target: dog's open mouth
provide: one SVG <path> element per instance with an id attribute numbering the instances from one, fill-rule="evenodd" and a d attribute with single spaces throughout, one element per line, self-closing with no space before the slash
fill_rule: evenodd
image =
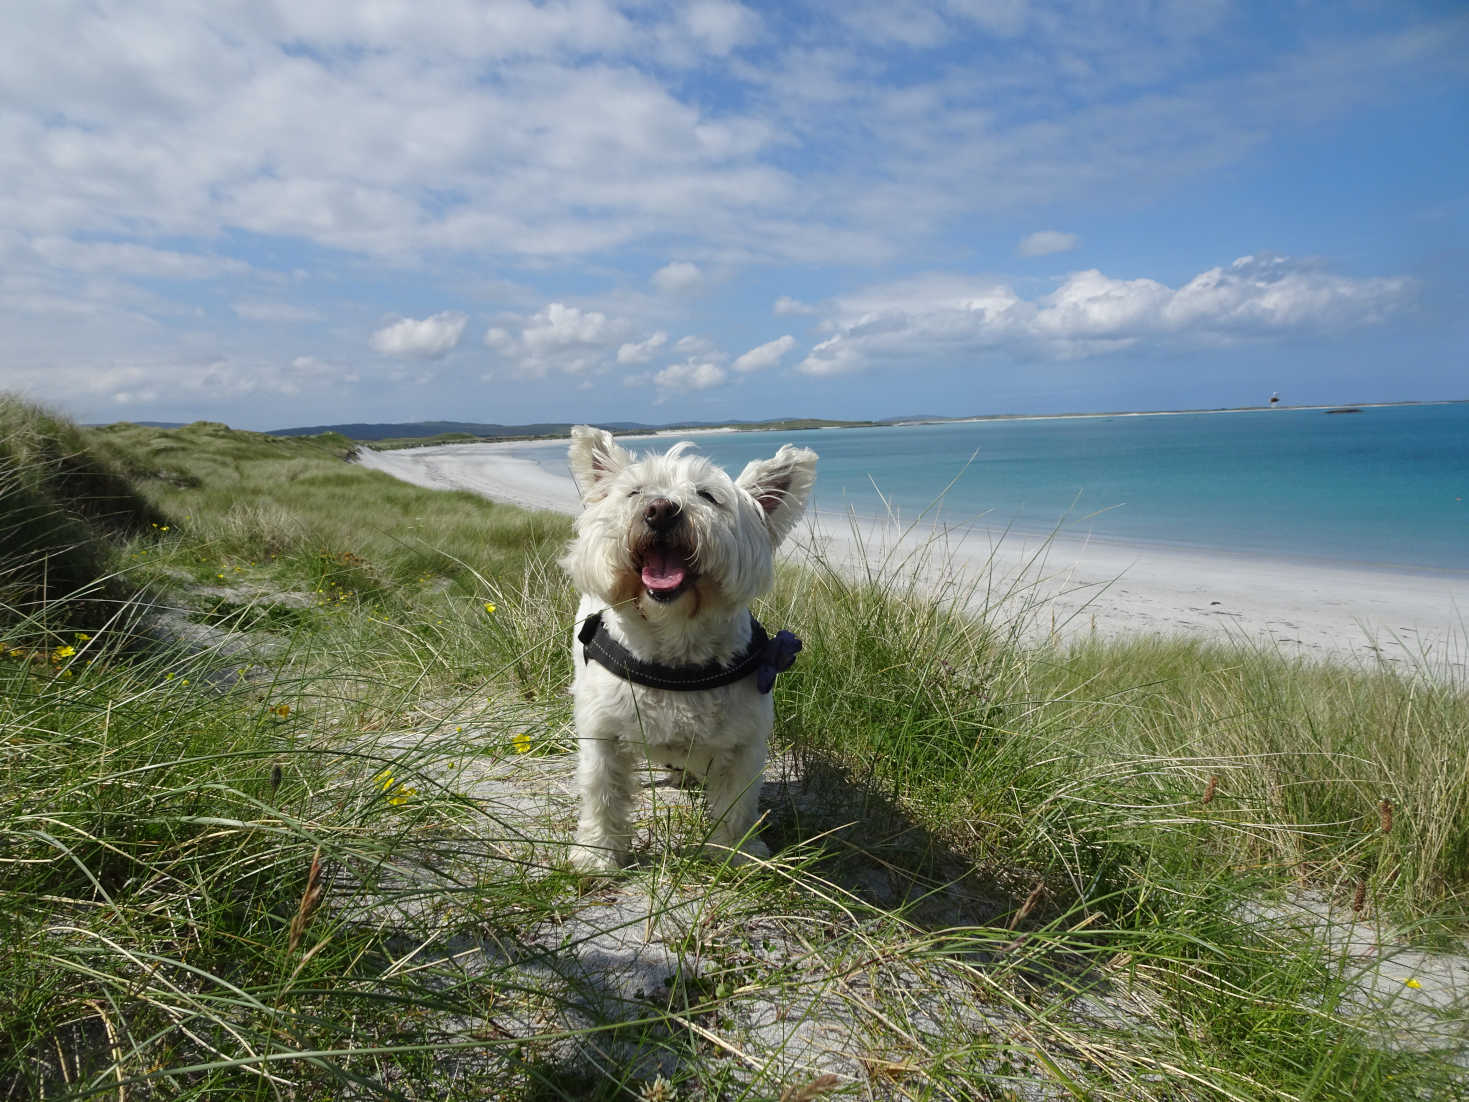
<path id="1" fill-rule="evenodd" d="M 640 569 L 640 578 L 649 596 L 660 602 L 670 602 L 676 599 L 691 585 L 694 578 L 694 571 L 683 552 L 670 545 L 652 545 L 643 552 Z"/>

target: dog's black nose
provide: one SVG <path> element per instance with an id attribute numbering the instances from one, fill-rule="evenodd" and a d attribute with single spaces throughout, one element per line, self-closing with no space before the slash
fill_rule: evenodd
<path id="1" fill-rule="evenodd" d="M 666 498 L 657 498 L 646 505 L 644 512 L 644 519 L 647 526 L 654 531 L 664 531 L 672 527 L 680 519 L 681 510 L 678 504 Z"/>

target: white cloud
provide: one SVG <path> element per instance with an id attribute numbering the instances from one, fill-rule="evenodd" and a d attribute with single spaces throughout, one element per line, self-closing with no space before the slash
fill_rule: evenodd
<path id="1" fill-rule="evenodd" d="M 797 369 L 811 375 L 836 375 L 885 365 L 949 364 L 996 350 L 1055 359 L 1084 358 L 1150 343 L 1185 347 L 1264 337 L 1290 331 L 1339 333 L 1360 325 L 1380 322 L 1406 305 L 1415 287 L 1406 277 L 1356 278 L 1331 274 L 1318 265 L 1282 257 L 1250 256 L 1200 274 L 1176 290 L 1152 279 L 1119 280 L 1094 269 L 1072 272 L 1051 293 L 1026 301 L 1004 282 L 951 275 L 932 275 L 872 289 L 838 302 L 839 313 L 824 324 L 834 334 L 813 348 Z"/>
<path id="2" fill-rule="evenodd" d="M 1146 330 L 1162 328 L 1163 315 L 1174 293 L 1169 288 L 1152 279 L 1117 280 L 1093 269 L 1071 273 L 1057 290 L 1037 301 L 1041 305 L 1030 318 L 1030 329 L 1037 334 L 1052 335 L 1062 339 L 1107 336 L 1129 337 Z"/>
<path id="3" fill-rule="evenodd" d="M 150 278 L 197 280 L 247 272 L 250 266 L 239 260 L 215 255 L 167 250 L 133 243 L 106 241 L 80 241 L 58 236 L 44 236 L 34 240 L 31 245 L 36 254 L 53 266 L 72 271 L 88 273 L 113 273 Z"/>
<path id="4" fill-rule="evenodd" d="M 256 397 L 267 399 L 298 396 L 357 383 L 361 379 L 355 369 L 311 356 L 299 356 L 286 363 L 225 357 L 201 361 L 167 360 L 126 363 L 100 363 L 64 368 L 62 373 L 70 392 L 91 397 L 101 417 L 130 416 L 127 410 L 110 411 L 111 406 L 132 407 L 165 401 L 181 402 L 196 409 L 207 403 Z"/>
<path id="5" fill-rule="evenodd" d="M 613 363 L 638 364 L 649 362 L 669 338 L 661 331 L 640 340 L 636 339 L 635 326 L 629 320 L 559 302 L 553 302 L 518 323 L 518 332 L 508 325 L 495 325 L 485 334 L 485 344 L 511 364 L 515 374 L 523 378 L 538 378 L 553 374 L 585 375 L 609 369 Z"/>
<path id="6" fill-rule="evenodd" d="M 618 365 L 637 365 L 649 362 L 660 348 L 666 344 L 668 336 L 665 332 L 659 331 L 643 341 L 626 343 L 619 347 L 616 358 Z"/>
<path id="7" fill-rule="evenodd" d="M 302 323 L 322 321 L 325 317 L 322 312 L 314 308 L 288 303 L 257 301 L 243 301 L 231 304 L 232 311 L 243 320 L 267 323 Z"/>
<path id="8" fill-rule="evenodd" d="M 777 298 L 773 306 L 773 313 L 779 316 L 804 315 L 813 315 L 819 312 L 816 307 L 788 296 L 782 296 Z"/>
<path id="9" fill-rule="evenodd" d="M 674 261 L 658 270 L 650 279 L 657 289 L 666 293 L 686 293 L 696 289 L 703 284 L 704 277 L 697 265 L 686 261 Z"/>
<path id="10" fill-rule="evenodd" d="M 428 359 L 441 358 L 456 347 L 468 320 L 464 314 L 452 311 L 445 311 L 420 320 L 407 318 L 383 327 L 372 334 L 370 342 L 374 350 L 384 355 Z"/>
<path id="11" fill-rule="evenodd" d="M 695 335 L 686 335 L 678 340 L 673 347 L 677 352 L 689 359 L 703 358 L 708 359 L 723 359 L 715 342 L 706 337 Z"/>
<path id="12" fill-rule="evenodd" d="M 1039 257 L 1073 250 L 1078 246 L 1080 239 L 1076 234 L 1050 230 L 1032 233 L 1022 239 L 1017 248 L 1018 255 L 1025 257 Z"/>
<path id="13" fill-rule="evenodd" d="M 1272 329 L 1314 325 L 1348 328 L 1355 325 L 1379 323 L 1402 305 L 1413 289 L 1413 281 L 1403 277 L 1357 279 L 1332 275 L 1319 266 L 1272 255 L 1238 257 L 1228 268 L 1213 268 L 1196 276 L 1174 294 L 1165 309 L 1165 321 L 1173 328 L 1207 325 L 1245 329 Z"/>
<path id="14" fill-rule="evenodd" d="M 751 10 L 730 0 L 695 0 L 680 6 L 682 22 L 690 35 L 711 53 L 722 56 L 753 39 L 759 33 L 759 19 Z"/>
<path id="15" fill-rule="evenodd" d="M 348 366 L 327 361 L 312 355 L 296 356 L 286 368 L 267 367 L 263 373 L 265 383 L 272 391 L 289 396 L 298 395 L 314 389 L 354 384 L 361 380 L 356 370 Z"/>
<path id="16" fill-rule="evenodd" d="M 776 366 L 782 359 L 796 344 L 795 338 L 787 334 L 751 349 L 734 360 L 731 366 L 735 372 L 746 373 L 761 371 Z"/>
<path id="17" fill-rule="evenodd" d="M 586 311 L 554 301 L 530 319 L 521 332 L 522 343 L 534 354 L 554 354 L 559 351 L 581 347 L 602 348 L 619 342 L 626 324 L 609 319 L 605 314 L 595 311 Z"/>
<path id="18" fill-rule="evenodd" d="M 671 365 L 655 373 L 652 378 L 656 385 L 663 389 L 681 391 L 705 390 L 723 384 L 728 378 L 726 370 L 717 364 L 708 362 L 689 362 Z"/>

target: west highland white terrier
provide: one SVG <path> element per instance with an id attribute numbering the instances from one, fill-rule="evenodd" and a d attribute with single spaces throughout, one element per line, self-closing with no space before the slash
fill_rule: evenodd
<path id="1" fill-rule="evenodd" d="M 579 822 L 570 860 L 579 870 L 601 873 L 617 869 L 628 852 L 637 768 L 641 760 L 702 779 L 713 825 L 709 846 L 727 855 L 767 856 L 768 849 L 751 835 L 774 712 L 770 691 L 776 673 L 789 666 L 801 644 L 786 630 L 770 639 L 749 611 L 749 602 L 773 583 L 773 553 L 799 519 L 810 495 L 818 455 L 786 444 L 770 459 L 750 462 L 735 480 L 683 441 L 664 454 L 634 458 L 604 431 L 579 425 L 571 431 L 570 464 L 584 504 L 573 541 L 561 562 L 580 590 L 573 693 L 578 745 Z"/>

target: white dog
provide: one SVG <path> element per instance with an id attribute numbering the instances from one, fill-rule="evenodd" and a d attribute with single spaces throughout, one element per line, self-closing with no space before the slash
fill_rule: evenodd
<path id="1" fill-rule="evenodd" d="M 770 691 L 775 673 L 789 665 L 800 643 L 787 631 L 770 640 L 748 610 L 749 601 L 770 588 L 773 552 L 801 516 L 815 478 L 816 453 L 786 444 L 771 459 L 750 462 L 736 480 L 681 442 L 665 454 L 634 458 L 605 431 L 579 426 L 573 429 L 569 463 L 584 502 L 574 540 L 561 562 L 580 590 L 573 693 L 579 752 L 580 815 L 571 862 L 584 871 L 605 872 L 617 869 L 628 851 L 635 776 L 639 758 L 702 778 L 713 823 L 711 846 L 764 857 L 767 848 L 749 835 L 756 819 L 758 795 L 774 714 Z"/>

